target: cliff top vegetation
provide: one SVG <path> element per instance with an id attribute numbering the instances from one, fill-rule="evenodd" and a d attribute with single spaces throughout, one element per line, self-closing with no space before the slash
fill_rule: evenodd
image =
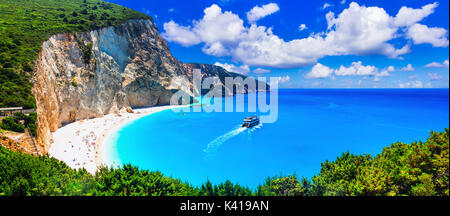
<path id="1" fill-rule="evenodd" d="M 34 63 L 41 48 L 42 43 L 51 36 L 58 33 L 67 33 L 84 32 L 110 26 L 116 26 L 132 19 L 151 19 L 151 17 L 137 11 L 111 3 L 100 0 L 0 0 L 0 107 L 15 107 L 19 106 L 27 108 L 31 108 L 35 107 L 35 100 L 31 93 L 32 85 L 30 81 L 34 67 Z"/>

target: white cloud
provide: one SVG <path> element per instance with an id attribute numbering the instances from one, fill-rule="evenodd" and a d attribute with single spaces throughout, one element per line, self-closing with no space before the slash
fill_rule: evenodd
<path id="1" fill-rule="evenodd" d="M 299 24 L 299 31 L 302 31 L 308 28 L 307 27 L 305 24 L 301 24 L 300 26 Z"/>
<path id="2" fill-rule="evenodd" d="M 393 66 L 388 66 L 388 67 L 382 70 L 381 71 L 381 72 L 375 74 L 376 78 L 375 77 L 376 81 L 378 81 L 381 79 L 378 77 L 384 77 L 391 76 L 391 74 L 390 73 L 395 71 L 395 67 Z"/>
<path id="3" fill-rule="evenodd" d="M 431 44 L 435 47 L 446 47 L 449 45 L 449 41 L 447 38 L 447 32 L 444 28 L 428 27 L 426 25 L 418 24 L 416 23 L 408 29 L 407 33 L 407 37 L 412 39 L 415 45 L 416 44 L 420 44 L 427 43 Z"/>
<path id="4" fill-rule="evenodd" d="M 386 71 L 390 72 L 394 72 L 395 71 L 395 67 L 391 65 L 392 66 L 388 66 L 386 69 Z"/>
<path id="5" fill-rule="evenodd" d="M 414 81 L 409 81 L 405 83 L 399 82 L 399 87 L 402 88 L 423 88 L 424 86 L 422 82 L 417 80 L 412 80 Z"/>
<path id="6" fill-rule="evenodd" d="M 442 80 L 443 78 L 443 76 L 442 76 L 437 73 L 428 73 L 428 76 L 432 82 L 433 81 Z"/>
<path id="7" fill-rule="evenodd" d="M 396 26 L 410 26 L 422 20 L 426 17 L 433 13 L 438 4 L 436 1 L 435 3 L 426 5 L 424 6 L 420 9 L 414 9 L 403 6 L 399 11 L 396 16 L 394 22 Z"/>
<path id="8" fill-rule="evenodd" d="M 164 23 L 164 27 L 165 31 L 163 34 L 163 37 L 170 42 L 174 41 L 184 46 L 189 46 L 198 44 L 201 42 L 200 40 L 194 32 L 192 32 L 190 28 L 178 25 L 178 24 L 173 21 L 171 21 L 167 23 Z"/>
<path id="9" fill-rule="evenodd" d="M 391 24 L 393 18 L 388 15 L 384 9 L 376 7 L 370 7 L 360 6 L 356 3 L 352 2 L 349 7 L 336 17 L 332 12 L 327 13 L 328 27 L 330 29 L 335 29 L 334 31 L 330 31 L 325 39 L 331 41 L 338 45 L 335 49 L 338 54 L 348 54 L 350 53 L 360 55 L 375 53 L 383 54 L 391 57 L 395 57 L 406 52 L 410 49 L 404 46 L 401 51 L 395 49 L 392 45 L 387 43 L 391 39 L 395 38 L 398 28 Z"/>
<path id="10" fill-rule="evenodd" d="M 256 6 L 253 8 L 248 12 L 247 13 L 247 20 L 251 23 L 253 23 L 259 20 L 260 19 L 272 14 L 275 13 L 280 10 L 279 6 L 275 3 L 270 3 L 268 4 L 261 6 L 263 7 Z"/>
<path id="11" fill-rule="evenodd" d="M 291 79 L 289 75 L 285 75 L 287 76 L 280 77 L 276 77 L 276 81 L 275 79 L 274 81 L 277 85 L 289 83 Z M 272 84 L 272 79 L 271 82 Z"/>
<path id="12" fill-rule="evenodd" d="M 353 1 L 347 8 L 337 15 L 331 12 L 326 15 L 328 26 L 327 30 L 308 37 L 286 41 L 273 33 L 271 28 L 254 24 L 244 27 L 244 21 L 237 15 L 228 11 L 223 12 L 219 6 L 213 5 L 205 9 L 203 18 L 192 22 L 192 26 L 181 26 L 172 21 L 164 24 L 164 30 L 163 37 L 169 41 L 176 42 L 186 46 L 198 44 L 203 44 L 203 52 L 216 56 L 229 56 L 245 65 L 260 67 L 285 68 L 293 68 L 314 65 L 320 59 L 327 56 L 382 54 L 390 58 L 400 58 L 411 51 L 408 43 L 402 47 L 397 48 L 390 44 L 391 40 L 400 37 L 410 38 L 416 43 L 429 43 L 440 46 L 445 46 L 446 37 L 439 33 L 441 31 L 427 27 L 426 31 L 432 33 L 427 36 L 419 36 L 421 31 L 417 31 L 416 23 L 408 22 L 400 20 L 403 15 L 391 16 L 382 8 L 361 6 Z M 432 13 L 429 9 L 436 6 L 430 5 L 418 10 L 403 9 L 416 18 L 414 22 Z M 412 32 L 406 36 L 398 31 Z M 411 26 L 397 26 L 411 24 Z M 398 25 L 394 24 L 397 19 Z"/>
<path id="13" fill-rule="evenodd" d="M 171 12 L 175 12 L 175 9 L 174 8 L 170 8 L 169 7 L 168 12 L 173 13 Z"/>
<path id="14" fill-rule="evenodd" d="M 411 80 L 415 80 L 419 77 L 416 75 L 411 75 L 413 76 L 408 76 L 408 79 Z"/>
<path id="15" fill-rule="evenodd" d="M 388 67 L 382 70 L 378 73 L 374 75 L 377 77 L 375 78 L 379 80 L 379 77 L 383 77 L 390 76 L 392 75 L 390 73 L 395 71 L 395 67 L 393 66 L 388 66 Z"/>
<path id="16" fill-rule="evenodd" d="M 433 62 L 426 65 L 423 67 L 430 68 L 439 68 L 444 67 L 449 68 L 449 61 L 448 59 L 443 62 L 444 63 Z"/>
<path id="17" fill-rule="evenodd" d="M 316 78 L 326 78 L 331 77 L 331 76 L 333 73 L 335 71 L 327 66 L 317 63 L 316 65 L 312 67 L 312 69 L 309 73 L 305 75 L 305 78 L 309 79 Z"/>
<path id="18" fill-rule="evenodd" d="M 194 21 L 194 27 L 189 26 L 187 27 L 180 26 L 172 21 L 164 24 L 165 33 L 163 33 L 163 37 L 169 41 L 177 42 L 183 45 L 194 45 L 201 42 L 205 43 L 203 50 L 205 53 L 216 56 L 222 56 L 230 54 L 227 47 L 240 40 L 245 30 L 242 20 L 236 15 L 230 12 L 224 12 L 223 14 L 220 7 L 214 4 L 210 7 L 205 9 L 203 19 L 199 21 Z"/>
<path id="19" fill-rule="evenodd" d="M 269 70 L 261 68 L 256 68 L 258 69 L 253 70 L 253 73 L 260 74 L 272 72 Z"/>
<path id="20" fill-rule="evenodd" d="M 341 4 L 345 4 L 346 2 L 346 0 L 341 0 L 340 3 Z"/>
<path id="21" fill-rule="evenodd" d="M 406 27 L 406 37 L 412 39 L 415 44 L 420 44 L 427 43 L 431 44 L 435 47 L 446 47 L 450 44 L 447 38 L 447 30 L 443 28 L 431 27 L 417 23 L 434 12 L 439 3 L 436 2 L 431 4 L 426 5 L 419 9 L 414 9 L 406 7 L 405 6 L 400 9 L 394 20 L 394 24 L 399 27 Z"/>
<path id="22" fill-rule="evenodd" d="M 336 70 L 335 73 L 337 76 L 356 76 L 354 75 L 363 76 L 374 75 L 377 73 L 378 69 L 374 66 L 364 66 L 361 61 L 357 62 L 353 62 L 349 67 L 342 66 L 338 69 L 340 70 Z"/>
<path id="23" fill-rule="evenodd" d="M 415 70 L 411 64 L 408 64 L 408 65 L 402 68 L 401 67 L 401 71 L 414 71 Z"/>
<path id="24" fill-rule="evenodd" d="M 283 77 L 279 77 L 278 81 L 280 82 L 278 83 L 285 83 L 289 82 L 291 78 L 289 78 L 291 77 L 287 75 Z"/>
<path id="25" fill-rule="evenodd" d="M 357 61 L 359 62 L 354 62 L 348 67 L 341 65 L 339 69 L 334 69 L 324 65 L 318 63 L 314 66 L 310 72 L 305 75 L 305 78 L 311 79 L 316 78 L 330 78 L 328 77 L 334 78 L 333 75 L 338 76 L 363 76 L 364 79 L 371 76 L 375 77 L 375 81 L 379 81 L 381 77 L 391 76 L 390 73 L 395 71 L 395 66 L 389 66 L 380 71 L 377 67 L 370 65 L 363 65 L 361 61 Z"/>
<path id="26" fill-rule="evenodd" d="M 249 66 L 245 65 L 239 66 L 233 65 L 235 64 L 221 63 L 217 62 L 213 65 L 219 66 L 225 69 L 230 72 L 236 72 L 234 73 L 244 74 L 244 75 L 249 73 L 250 71 L 250 70 Z"/>
<path id="27" fill-rule="evenodd" d="M 436 62 L 431 62 L 433 63 L 430 63 L 424 66 L 424 67 L 429 68 L 437 68 L 445 66 L 444 65 L 440 63 Z"/>
<path id="28" fill-rule="evenodd" d="M 327 8 L 331 7 L 332 5 L 327 2 L 325 2 L 323 6 L 322 5 L 321 10 L 325 10 Z"/>

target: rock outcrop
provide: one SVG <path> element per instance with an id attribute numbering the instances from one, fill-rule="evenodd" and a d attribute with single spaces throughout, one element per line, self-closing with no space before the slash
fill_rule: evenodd
<path id="1" fill-rule="evenodd" d="M 180 89 L 190 94 L 188 89 L 184 89 L 186 80 L 191 83 L 193 69 L 197 68 L 202 69 L 204 76 L 216 76 L 221 79 L 226 75 L 239 76 L 216 66 L 196 64 L 183 64 L 171 55 L 169 48 L 160 35 L 154 23 L 149 20 L 131 20 L 120 26 L 105 28 L 84 33 L 74 34 L 60 34 L 52 36 L 49 40 L 43 43 L 42 49 L 36 62 L 36 68 L 33 80 L 34 86 L 32 90 L 36 100 L 38 119 L 38 141 L 42 153 L 47 153 L 52 139 L 51 133 L 63 125 L 79 120 L 98 117 L 111 113 L 130 112 L 130 107 L 143 107 L 169 104 L 171 96 Z"/>

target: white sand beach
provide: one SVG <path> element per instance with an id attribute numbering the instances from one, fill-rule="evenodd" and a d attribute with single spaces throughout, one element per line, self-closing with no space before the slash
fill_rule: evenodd
<path id="1" fill-rule="evenodd" d="M 111 151 L 112 146 L 107 142 L 107 138 L 117 132 L 118 129 L 131 122 L 137 119 L 151 114 L 169 109 L 178 108 L 184 106 L 159 106 L 149 108 L 135 109 L 133 113 L 126 113 L 106 115 L 105 117 L 79 121 L 63 126 L 53 133 L 54 143 L 51 144 L 49 151 L 50 156 L 62 161 L 72 168 L 77 169 L 84 168 L 90 173 L 94 174 L 99 166 L 115 166 L 109 155 Z"/>

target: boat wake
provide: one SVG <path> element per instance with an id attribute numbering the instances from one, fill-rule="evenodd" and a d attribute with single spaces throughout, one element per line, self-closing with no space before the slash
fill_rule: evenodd
<path id="1" fill-rule="evenodd" d="M 238 135 L 247 130 L 247 128 L 241 127 L 239 127 L 217 138 L 208 144 L 208 145 L 203 151 L 207 153 L 212 153 L 217 152 L 218 147 L 220 146 L 228 140 Z"/>
<path id="2" fill-rule="evenodd" d="M 239 126 L 235 129 L 217 138 L 208 144 L 206 148 L 203 151 L 206 153 L 213 153 L 217 152 L 217 149 L 224 143 L 230 139 L 244 132 L 248 132 L 248 134 L 254 133 L 253 132 L 257 129 L 258 129 L 262 127 L 262 126 L 261 122 L 260 124 L 252 128 L 247 128 Z"/>

